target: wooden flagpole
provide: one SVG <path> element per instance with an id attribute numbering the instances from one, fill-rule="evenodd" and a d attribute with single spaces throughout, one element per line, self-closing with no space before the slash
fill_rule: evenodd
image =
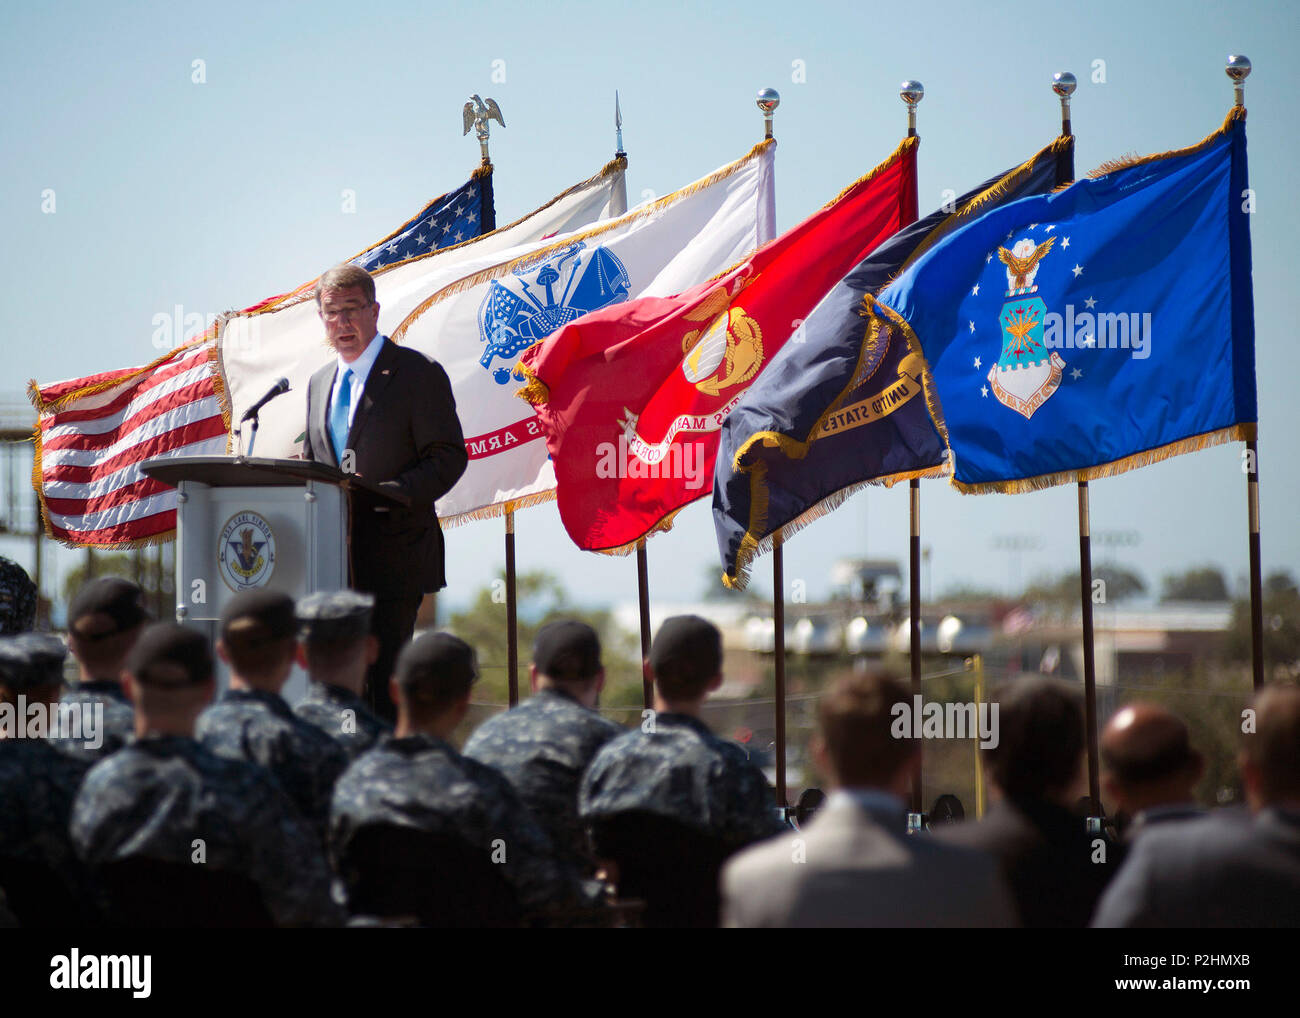
<path id="1" fill-rule="evenodd" d="M 1086 480 L 1077 483 L 1080 560 L 1080 588 L 1083 640 L 1086 743 L 1091 818 L 1102 817 L 1099 782 L 1098 727 L 1095 680 L 1095 649 L 1092 592 L 1093 581 L 1091 551 L 1089 485 Z M 1071 72 L 1060 72 L 1053 76 L 1052 90 L 1061 100 L 1061 137 L 1069 137 L 1072 133 L 1070 98 L 1077 86 L 1077 80 Z M 1058 184 L 1068 184 L 1074 181 L 1073 152 L 1066 172 L 1058 177 Z"/>
<path id="2" fill-rule="evenodd" d="M 779 530 L 773 537 L 772 562 L 773 572 L 774 670 L 774 688 L 775 796 L 777 807 L 788 806 L 786 726 L 786 658 L 784 632 L 785 624 L 783 548 Z M 764 117 L 764 140 L 773 139 L 773 115 L 780 103 L 779 93 L 774 88 L 763 88 L 756 95 L 756 105 Z"/>
<path id="3" fill-rule="evenodd" d="M 922 696 L 921 621 L 921 548 L 920 525 L 920 490 L 919 479 L 913 478 L 909 481 L 909 525 L 910 648 L 909 653 L 912 700 Z M 908 137 L 917 137 L 916 108 L 924 95 L 924 88 L 919 81 L 909 80 L 902 83 L 900 95 L 908 109 Z M 921 830 L 924 826 L 923 781 L 922 768 L 918 767 L 912 782 L 911 807 L 908 823 L 908 830 Z"/>
<path id="4" fill-rule="evenodd" d="M 510 707 L 516 706 L 519 700 L 518 675 L 517 589 L 516 572 L 514 511 L 508 508 L 504 515 L 505 528 L 506 596 L 507 630 L 507 662 L 508 702 Z"/>
<path id="5" fill-rule="evenodd" d="M 1262 572 L 1259 497 L 1258 452 L 1257 441 L 1252 439 L 1246 442 L 1247 459 L 1246 468 L 1248 515 L 1248 541 L 1250 572 L 1252 675 L 1253 688 L 1257 691 L 1265 684 L 1265 672 L 1263 648 Z M 1244 81 L 1253 68 L 1249 59 L 1242 55 L 1229 55 L 1224 70 L 1234 85 L 1234 106 L 1244 107 Z"/>

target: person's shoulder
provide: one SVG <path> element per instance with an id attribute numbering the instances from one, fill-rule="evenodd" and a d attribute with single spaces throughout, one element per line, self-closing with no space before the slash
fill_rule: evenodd
<path id="1" fill-rule="evenodd" d="M 380 356 L 390 358 L 392 363 L 400 370 L 432 376 L 446 377 L 446 371 L 437 360 L 413 348 L 395 343 L 389 337 Z"/>

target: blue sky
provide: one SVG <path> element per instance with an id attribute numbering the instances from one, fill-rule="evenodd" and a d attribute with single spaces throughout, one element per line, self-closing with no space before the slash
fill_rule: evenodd
<path id="1" fill-rule="evenodd" d="M 778 226 L 791 226 L 889 153 L 906 129 L 898 82 L 921 79 L 919 174 L 922 212 L 1039 149 L 1059 128 L 1051 72 L 1071 69 L 1081 81 L 1073 103 L 1079 174 L 1112 157 L 1184 147 L 1218 127 L 1232 99 L 1222 65 L 1228 51 L 1248 54 L 1256 67 L 1247 84 L 1252 185 L 1259 199 L 1253 227 L 1264 568 L 1300 571 L 1300 467 L 1293 446 L 1299 427 L 1294 267 L 1300 259 L 1293 96 L 1299 93 L 1300 6 L 1284 3 L 927 4 L 922 8 L 846 3 L 647 4 L 630 10 L 606 3 L 316 4 L 74 4 L 6 6 L 0 16 L 0 212 L 6 372 L 0 395 L 19 392 L 31 377 L 44 382 L 152 360 L 153 316 L 181 308 L 204 316 L 248 304 L 306 280 L 385 235 L 432 197 L 461 184 L 477 162 L 477 144 L 461 136 L 460 107 L 472 91 L 499 100 L 508 128 L 493 128 L 497 220 L 507 223 L 598 168 L 613 154 L 613 90 L 621 92 L 630 202 L 669 191 L 744 153 L 762 132 L 753 93 L 770 84 L 783 95 L 776 119 Z M 1205 451 L 1092 485 L 1093 532 L 1140 533 L 1122 560 L 1156 585 L 1163 574 L 1210 563 L 1235 580 L 1246 572 L 1245 490 L 1238 445 Z M 964 583 L 1005 588 L 1016 579 L 1077 568 L 1076 497 L 1072 486 L 1026 496 L 960 496 L 939 482 L 922 485 L 923 542 L 931 547 L 933 591 Z M 788 544 L 785 570 L 815 597 L 828 590 L 830 564 L 843 554 L 906 558 L 906 492 L 861 493 Z M 519 568 L 556 571 L 577 598 L 600 605 L 635 598 L 635 563 L 581 553 L 567 540 L 552 506 L 518 515 Z M 696 594 L 717 550 L 707 499 L 682 512 L 677 529 L 650 542 L 652 598 L 676 601 Z M 502 522 L 489 520 L 448 531 L 450 598 L 454 603 L 489 581 L 502 562 Z M 1040 541 L 1015 564 L 995 539 L 1013 533 Z M 0 551 L 30 565 L 28 547 L 0 541 Z M 756 587 L 770 589 L 768 558 L 756 566 Z M 340 211 L 342 190 L 356 191 L 356 212 Z M 54 189 L 57 212 L 42 213 L 44 190 Z M 204 83 L 194 83 L 194 61 L 203 61 Z"/>

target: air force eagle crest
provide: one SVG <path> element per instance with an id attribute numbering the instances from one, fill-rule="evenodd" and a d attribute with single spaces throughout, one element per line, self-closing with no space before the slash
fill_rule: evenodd
<path id="1" fill-rule="evenodd" d="M 1052 249 L 1055 238 L 1050 237 L 1039 244 L 1028 238 L 1021 239 L 1010 249 L 999 247 L 996 255 L 1006 268 L 1007 290 L 999 317 L 1003 343 L 1000 357 L 987 376 L 992 392 L 1001 403 L 1029 419 L 1057 390 L 1066 364 L 1056 352 L 1047 350 L 1043 335 L 1047 308 L 1034 282 L 1042 260 Z"/>
<path id="2" fill-rule="evenodd" d="M 479 312 L 480 339 L 486 345 L 479 364 L 502 386 L 511 379 L 512 367 L 520 353 L 578 317 L 628 298 L 631 282 L 624 264 L 609 250 L 601 246 L 588 250 L 584 241 L 576 241 L 547 258 L 504 279 L 491 281 Z M 493 361 L 501 361 L 494 369 Z"/>

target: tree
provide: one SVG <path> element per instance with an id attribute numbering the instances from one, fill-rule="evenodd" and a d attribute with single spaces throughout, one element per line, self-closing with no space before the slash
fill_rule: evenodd
<path id="1" fill-rule="evenodd" d="M 1262 585 L 1263 646 L 1266 678 L 1274 678 L 1279 671 L 1293 677 L 1300 674 L 1300 594 L 1290 574 L 1279 572 L 1270 575 Z M 1241 599 L 1233 603 L 1233 614 L 1226 644 L 1226 652 L 1230 660 L 1249 661 L 1251 657 L 1252 629 L 1249 599 Z"/>
<path id="2" fill-rule="evenodd" d="M 560 619 L 576 619 L 590 624 L 600 637 L 607 682 L 601 701 L 612 706 L 641 704 L 642 691 L 639 658 L 634 638 L 618 630 L 609 611 L 581 609 L 573 605 L 559 580 L 548 572 L 534 571 L 516 576 L 520 696 L 527 696 L 527 664 L 536 633 L 546 623 Z M 508 657 L 505 577 L 503 572 L 491 585 L 480 589 L 468 609 L 452 615 L 446 628 L 471 645 L 477 653 L 481 678 L 474 699 L 505 703 L 508 699 Z"/>
<path id="3" fill-rule="evenodd" d="M 1167 574 L 1163 580 L 1162 602 L 1177 601 L 1199 601 L 1220 602 L 1229 600 L 1228 587 L 1222 572 L 1212 565 L 1188 570 L 1180 574 Z"/>
<path id="4" fill-rule="evenodd" d="M 1092 572 L 1094 584 L 1100 579 L 1104 584 L 1106 602 L 1119 602 L 1144 593 L 1147 588 L 1140 574 L 1118 565 L 1103 563 L 1095 566 Z M 1064 606 L 1078 604 L 1080 599 L 1080 572 L 1076 570 L 1054 581 L 1040 579 L 1026 589 L 1023 600 Z"/>

